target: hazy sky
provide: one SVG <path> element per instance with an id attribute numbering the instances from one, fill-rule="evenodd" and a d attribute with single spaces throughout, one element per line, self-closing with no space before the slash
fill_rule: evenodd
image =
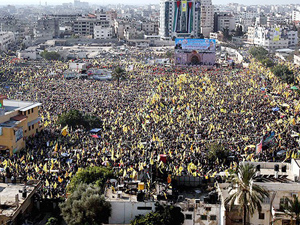
<path id="1" fill-rule="evenodd" d="M 267 0 L 263 1 L 259 0 L 254 0 L 250 1 L 246 0 L 212 0 L 214 5 L 215 4 L 226 4 L 232 2 L 234 2 L 242 4 L 249 4 L 253 5 L 258 4 L 299 4 L 300 2 L 299 0 Z M 86 1 L 92 4 L 106 4 L 109 2 L 113 2 L 114 4 L 119 3 L 136 4 L 158 4 L 160 0 L 115 0 L 111 1 L 103 0 L 81 0 L 82 2 Z M 4 0 L 0 0 L 0 5 L 15 4 L 19 5 L 24 4 L 35 4 L 35 5 L 39 4 L 40 0 L 11 0 L 8 1 Z M 73 2 L 73 0 L 46 0 L 41 0 L 42 5 L 44 5 L 46 1 L 48 5 L 51 5 L 65 3 Z"/>

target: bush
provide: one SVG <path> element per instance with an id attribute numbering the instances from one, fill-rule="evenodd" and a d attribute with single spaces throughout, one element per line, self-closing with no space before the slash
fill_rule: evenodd
<path id="1" fill-rule="evenodd" d="M 111 204 L 105 200 L 104 196 L 101 193 L 101 188 L 90 185 L 84 184 L 80 184 L 71 196 L 63 203 L 59 205 L 62 213 L 61 213 L 63 217 L 67 224 L 72 225 L 100 225 L 103 223 L 107 223 L 109 218 L 111 214 Z"/>
<path id="2" fill-rule="evenodd" d="M 284 65 L 275 65 L 271 70 L 274 74 L 276 76 L 283 81 L 289 84 L 291 84 L 295 82 L 293 71 L 288 68 L 288 66 Z"/>
<path id="3" fill-rule="evenodd" d="M 131 225 L 178 225 L 182 225 L 184 222 L 184 216 L 179 207 L 172 205 L 161 205 L 157 204 L 156 207 L 155 212 L 152 212 L 145 215 L 137 216 L 132 222 L 131 220 Z"/>
<path id="4" fill-rule="evenodd" d="M 77 126 L 82 126 L 86 129 L 89 129 L 97 127 L 102 127 L 102 122 L 99 118 L 95 116 L 87 115 L 84 116 L 81 111 L 75 110 L 71 110 L 67 112 L 64 112 L 60 115 L 59 116 L 57 122 L 59 124 L 63 127 L 67 125 L 74 128 Z"/>
<path id="5" fill-rule="evenodd" d="M 77 172 L 72 178 L 70 184 L 68 185 L 68 189 L 70 192 L 74 192 L 76 190 L 77 186 L 83 183 L 86 184 L 94 184 L 101 189 L 101 192 L 103 190 L 107 180 L 114 177 L 113 171 L 109 168 L 103 167 L 89 167 L 85 169 Z"/>
<path id="6" fill-rule="evenodd" d="M 41 53 L 41 56 L 47 60 L 59 60 L 61 57 L 59 53 L 55 52 L 49 52 L 45 50 L 45 51 Z"/>

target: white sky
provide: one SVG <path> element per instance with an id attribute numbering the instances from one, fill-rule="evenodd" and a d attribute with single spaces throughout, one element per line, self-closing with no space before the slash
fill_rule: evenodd
<path id="1" fill-rule="evenodd" d="M 226 4 L 232 2 L 234 2 L 247 5 L 248 4 L 254 5 L 257 4 L 300 4 L 300 0 L 266 0 L 262 2 L 261 0 L 253 0 L 249 2 L 248 0 L 212 0 L 214 5 L 215 4 Z M 144 4 L 158 4 L 160 0 L 116 0 L 112 1 L 102 0 L 80 0 L 83 2 L 87 1 L 88 2 L 92 4 L 106 4 L 109 2 L 114 2 L 112 3 L 117 4 L 119 3 L 124 4 L 125 2 L 128 4 L 135 4 L 139 5 Z M 9 4 L 13 5 L 32 4 L 38 5 L 40 1 L 40 0 L 10 0 L 8 1 L 4 0 L 0 0 L 0 5 L 5 5 Z M 53 5 L 73 2 L 72 0 L 42 0 L 41 1 L 42 5 L 44 5 L 46 1 L 48 5 Z"/>

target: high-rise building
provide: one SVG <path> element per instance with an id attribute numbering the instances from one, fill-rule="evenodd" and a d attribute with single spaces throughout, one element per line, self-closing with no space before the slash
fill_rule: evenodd
<path id="1" fill-rule="evenodd" d="M 213 28 L 214 11 L 213 6 L 211 0 L 187 0 L 183 1 L 169 0 L 161 0 L 160 5 L 160 25 L 159 32 L 160 36 L 164 39 L 171 39 L 175 37 L 193 37 L 197 38 L 202 37 L 209 37 L 210 32 L 212 32 Z"/>

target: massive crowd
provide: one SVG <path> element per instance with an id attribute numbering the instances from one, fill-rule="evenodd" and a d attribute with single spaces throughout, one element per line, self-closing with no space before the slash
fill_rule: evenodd
<path id="1" fill-rule="evenodd" d="M 2 57 L 0 79 L 2 79 L 1 93 L 12 99 L 28 100 L 42 103 L 40 114 L 45 125 L 44 131 L 27 140 L 26 149 L 8 159 L 1 158 L 3 174 L 26 180 L 38 179 L 44 182 L 42 198 L 54 198 L 64 196 L 68 182 L 78 169 L 95 165 L 110 166 L 120 171 L 120 179 L 134 179 L 152 169 L 175 176 L 186 175 L 208 178 L 234 167 L 240 160 L 263 161 L 286 160 L 297 154 L 298 141 L 293 133 L 298 132 L 299 112 L 298 92 L 279 82 L 268 70 L 252 62 L 247 69 L 217 68 L 210 69 L 195 67 L 169 67 L 157 65 L 148 65 L 143 62 L 149 55 L 134 50 L 113 59 L 109 57 L 88 60 L 95 67 L 113 69 L 117 66 L 128 68 L 131 64 L 134 68 L 126 73 L 128 78 L 120 82 L 119 88 L 115 81 L 100 81 L 75 79 L 71 80 L 63 79 L 61 72 L 67 68 L 69 64 L 62 62 L 45 62 L 38 65 L 30 64 Z M 56 122 L 59 114 L 70 109 L 75 109 L 100 117 L 103 122 L 98 138 L 81 128 L 68 130 L 68 135 L 62 137 L 61 128 Z M 211 161 L 208 157 L 208 148 L 213 143 L 220 144 L 230 151 L 232 162 L 226 163 L 220 160 Z M 256 154 L 256 145 L 271 132 L 275 132 L 272 145 Z M 280 159 L 275 154 L 282 150 L 288 151 Z M 165 155 L 166 163 L 160 160 L 160 155 Z"/>

